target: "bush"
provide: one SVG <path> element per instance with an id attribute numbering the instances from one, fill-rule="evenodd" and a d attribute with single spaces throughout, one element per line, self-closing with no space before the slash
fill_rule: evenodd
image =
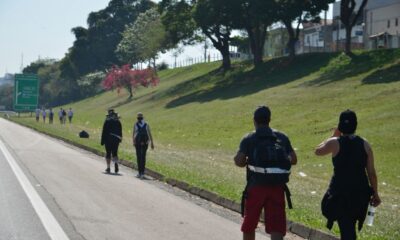
<path id="1" fill-rule="evenodd" d="M 158 64 L 157 65 L 156 67 L 158 71 L 166 70 L 169 69 L 169 65 L 165 62 L 162 62 Z"/>

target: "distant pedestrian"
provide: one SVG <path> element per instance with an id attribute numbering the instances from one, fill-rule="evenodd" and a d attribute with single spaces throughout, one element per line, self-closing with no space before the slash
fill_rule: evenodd
<path id="1" fill-rule="evenodd" d="M 144 121 L 144 117 L 142 113 L 139 112 L 137 115 L 137 121 L 134 125 L 133 130 L 133 144 L 136 150 L 137 161 L 138 169 L 138 173 L 137 177 L 141 179 L 144 179 L 146 160 L 146 153 L 148 148 L 149 142 L 151 145 L 151 149 L 154 149 L 154 144 L 153 139 L 151 133 L 149 124 Z"/>
<path id="2" fill-rule="evenodd" d="M 284 134 L 269 127 L 271 116 L 269 108 L 265 106 L 261 106 L 256 109 L 253 120 L 256 131 L 249 134 L 242 139 L 238 152 L 234 158 L 235 164 L 240 167 L 247 167 L 247 184 L 242 199 L 242 214 L 244 214 L 244 220 L 241 228 L 244 240 L 255 240 L 255 230 L 257 227 L 262 209 L 264 209 L 265 219 L 265 231 L 271 235 L 271 240 L 282 240 L 286 232 L 285 191 L 288 197 L 289 208 L 291 208 L 290 195 L 286 183 L 288 183 L 291 166 L 297 164 L 297 156 L 291 145 L 289 138 Z"/>
<path id="3" fill-rule="evenodd" d="M 114 169 L 117 174 L 119 170 L 118 163 L 119 159 L 118 158 L 118 149 L 119 145 L 122 140 L 122 127 L 117 113 L 111 108 L 106 116 L 106 119 L 103 125 L 101 140 L 101 145 L 105 145 L 106 153 L 106 162 L 107 164 L 106 173 L 110 173 L 110 168 L 111 160 L 113 161 L 115 169 Z"/>
<path id="4" fill-rule="evenodd" d="M 336 220 L 338 223 L 342 240 L 356 240 L 356 225 L 358 221 L 358 230 L 361 231 L 367 212 L 369 203 L 376 208 L 381 202 L 378 192 L 377 176 L 374 165 L 374 158 L 372 149 L 369 143 L 364 139 L 354 134 L 357 127 L 357 117 L 355 112 L 348 110 L 340 114 L 338 127 L 334 131 L 331 137 L 327 139 L 316 148 L 315 153 L 317 156 L 331 155 L 334 168 L 334 173 L 327 192 L 324 197 L 322 203 L 322 213 L 328 220 L 327 228 L 331 229 Z"/>
<path id="5" fill-rule="evenodd" d="M 59 117 L 60 124 L 63 124 L 63 110 L 61 107 L 58 113 L 58 117 Z"/>
<path id="6" fill-rule="evenodd" d="M 42 112 L 43 121 L 45 124 L 46 120 L 46 117 L 47 115 L 45 107 L 44 109 L 43 107 Z"/>
<path id="7" fill-rule="evenodd" d="M 73 114 L 72 108 L 69 108 L 68 113 L 68 119 L 70 124 L 71 124 L 74 113 Z"/>
<path id="8" fill-rule="evenodd" d="M 49 113 L 49 124 L 53 124 L 54 114 L 53 110 L 51 109 L 53 108 L 50 108 Z"/>
<path id="9" fill-rule="evenodd" d="M 40 115 L 41 111 L 38 107 L 35 111 L 36 122 L 39 122 L 40 118 Z"/>
<path id="10" fill-rule="evenodd" d="M 63 108 L 62 113 L 62 123 L 65 124 L 66 122 L 67 113 L 66 112 Z"/>

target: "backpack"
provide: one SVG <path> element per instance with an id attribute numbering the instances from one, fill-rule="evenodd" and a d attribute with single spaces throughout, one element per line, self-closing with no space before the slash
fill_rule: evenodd
<path id="1" fill-rule="evenodd" d="M 149 138 L 147 130 L 147 125 L 146 123 L 141 127 L 137 122 L 136 126 L 138 131 L 135 139 L 136 143 L 136 144 L 145 145 L 148 143 Z"/>
<path id="2" fill-rule="evenodd" d="M 286 184 L 289 180 L 290 171 L 291 167 L 291 163 L 289 158 L 286 152 L 279 139 L 274 135 L 270 136 L 255 136 L 253 152 L 251 158 L 251 160 L 248 166 L 249 174 L 249 179 L 252 184 L 259 185 L 271 185 Z"/>
<path id="3" fill-rule="evenodd" d="M 260 185 L 283 185 L 289 209 L 293 209 L 291 198 L 291 194 L 287 185 L 286 184 L 289 180 L 291 165 L 290 157 L 288 157 L 284 147 L 281 142 L 276 136 L 275 134 L 268 136 L 259 136 L 255 135 L 252 142 L 253 150 L 249 163 L 247 166 L 247 184 L 242 194 L 241 205 L 241 211 L 242 217 L 244 217 L 245 201 L 247 199 L 249 186 Z"/>
<path id="4" fill-rule="evenodd" d="M 85 131 L 84 130 L 80 132 L 79 135 L 80 138 L 89 138 L 89 134 Z"/>

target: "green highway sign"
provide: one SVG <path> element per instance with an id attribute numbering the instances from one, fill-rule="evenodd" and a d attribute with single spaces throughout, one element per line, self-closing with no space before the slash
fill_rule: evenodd
<path id="1" fill-rule="evenodd" d="M 39 89 L 39 81 L 37 75 L 33 74 L 15 74 L 14 97 L 14 111 L 34 111 L 38 107 Z"/>

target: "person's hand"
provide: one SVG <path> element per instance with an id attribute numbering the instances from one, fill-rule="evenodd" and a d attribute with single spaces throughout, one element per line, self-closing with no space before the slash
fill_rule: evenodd
<path id="1" fill-rule="evenodd" d="M 370 202 L 372 206 L 376 207 L 380 205 L 381 204 L 381 200 L 378 194 L 376 192 L 372 197 Z"/>
<path id="2" fill-rule="evenodd" d="M 334 128 L 333 130 L 332 137 L 340 137 L 341 135 L 341 133 L 338 128 Z"/>

